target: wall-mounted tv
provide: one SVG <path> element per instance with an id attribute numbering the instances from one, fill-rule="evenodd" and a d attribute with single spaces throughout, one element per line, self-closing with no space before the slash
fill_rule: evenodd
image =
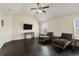
<path id="1" fill-rule="evenodd" d="M 32 24 L 23 24 L 23 29 L 26 30 L 32 30 Z"/>

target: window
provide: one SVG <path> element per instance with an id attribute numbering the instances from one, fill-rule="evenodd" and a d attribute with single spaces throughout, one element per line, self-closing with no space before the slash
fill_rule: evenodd
<path id="1" fill-rule="evenodd" d="M 42 26 L 44 33 L 47 33 L 48 29 L 48 23 L 46 22 L 42 24 Z"/>
<path id="2" fill-rule="evenodd" d="M 74 22 L 74 38 L 78 39 L 77 38 L 79 39 L 79 18 L 77 18 Z"/>

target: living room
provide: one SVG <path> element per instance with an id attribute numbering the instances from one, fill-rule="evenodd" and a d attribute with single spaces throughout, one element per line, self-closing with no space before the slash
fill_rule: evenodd
<path id="1" fill-rule="evenodd" d="M 75 49 L 77 51 L 73 54 L 67 54 L 70 55 L 79 55 L 78 52 L 79 52 L 78 47 L 79 47 L 78 39 L 79 35 L 78 37 L 78 32 L 76 27 L 77 25 L 79 28 L 79 25 L 78 24 L 76 25 L 75 23 L 79 22 L 79 21 L 76 22 L 77 19 L 78 21 L 79 13 L 79 4 L 67 3 L 3 3 L 1 4 L 0 5 L 0 23 L 1 21 L 0 26 L 0 47 L 2 52 L 0 54 L 1 55 L 27 55 L 25 56 L 30 55 L 34 56 L 39 55 L 37 56 L 42 55 L 60 55 L 58 54 L 63 55 L 67 55 L 65 50 L 61 53 L 57 53 L 54 51 L 51 52 L 52 48 L 47 45 L 51 45 L 52 44 L 48 44 L 46 45 L 40 44 L 37 42 L 36 41 L 40 39 L 37 38 L 39 38 L 39 34 L 46 34 L 48 32 L 53 32 L 53 36 L 57 37 L 57 38 L 62 36 L 62 33 L 71 34 L 72 34 L 72 39 L 77 39 L 73 41 L 76 43 L 73 43 L 77 48 L 71 49 L 73 48 L 72 46 L 70 49 L 74 50 Z M 13 48 L 14 46 L 18 46 L 19 49 L 19 46 L 22 50 L 22 52 L 17 53 L 13 53 L 17 51 L 16 49 L 18 48 Z M 36 42 L 33 42 L 33 39 L 27 39 L 31 37 L 31 36 L 33 36 L 34 37 L 35 41 Z M 25 49 L 24 48 L 24 52 L 23 49 L 25 46 L 26 45 L 28 49 L 25 53 Z M 31 27 L 31 29 L 26 29 L 27 25 L 30 25 Z M 23 46 L 20 44 L 24 44 L 24 47 L 20 47 L 20 45 Z M 30 48 L 33 49 L 33 47 L 37 48 L 35 49 L 32 51 Z M 28 46 L 28 41 L 32 41 L 29 44 Z M 26 41 L 26 43 L 22 43 L 25 41 Z M 8 43 L 9 43 L 9 45 L 5 45 Z M 44 52 L 45 51 L 48 51 L 47 53 Z M 33 51 L 35 51 L 37 52 L 34 53 Z M 10 42 L 14 42 L 14 43 L 10 43 Z M 18 42 L 17 41 L 20 41 L 20 43 Z M 56 48 L 59 50 L 61 49 Z M 30 51 L 32 52 L 29 52 L 28 51 L 30 50 Z M 27 51 L 29 53 L 27 54 L 26 54 L 27 53 Z M 17 43 L 15 43 L 16 40 Z M 6 47 L 6 48 L 3 47 L 7 46 Z M 35 44 L 31 44 L 32 43 L 33 43 Z M 15 50 L 10 50 L 13 49 Z M 40 51 L 38 50 L 41 49 Z M 21 51 L 21 50 L 17 50 L 20 51 Z M 25 30 L 24 28 L 25 26 Z M 35 45 L 33 46 L 31 45 Z M 30 47 L 28 47 L 29 45 Z M 43 49 L 45 50 L 43 51 L 43 50 Z M 46 50 L 44 49 L 48 49 Z M 48 50 L 50 50 L 49 52 Z M 43 52 L 42 54 L 42 50 Z M 70 53 L 72 53 L 71 51 Z M 33 32 L 33 35 L 32 34 Z M 10 45 L 12 46 L 9 46 Z M 6 51 L 8 52 L 5 52 Z"/>

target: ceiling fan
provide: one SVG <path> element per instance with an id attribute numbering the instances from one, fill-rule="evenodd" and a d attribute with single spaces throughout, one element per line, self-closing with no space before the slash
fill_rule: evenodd
<path id="1" fill-rule="evenodd" d="M 41 3 L 37 3 L 37 8 L 31 8 L 31 10 L 36 10 L 36 13 L 42 13 L 42 12 L 46 13 L 47 12 L 43 9 L 49 8 L 49 6 L 45 6 L 43 7 L 39 4 Z"/>

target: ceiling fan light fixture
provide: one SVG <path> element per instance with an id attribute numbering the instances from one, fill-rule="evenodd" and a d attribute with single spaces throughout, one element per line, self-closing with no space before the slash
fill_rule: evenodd
<path id="1" fill-rule="evenodd" d="M 43 13 L 41 12 L 43 11 L 38 9 L 37 12 L 39 13 Z"/>
<path id="2" fill-rule="evenodd" d="M 41 4 L 37 3 L 37 8 L 31 8 L 31 10 L 36 10 L 37 15 L 39 13 L 43 13 L 41 12 L 45 13 L 47 12 L 43 9 L 49 8 L 49 6 L 45 6 L 43 7 L 39 5 Z"/>

